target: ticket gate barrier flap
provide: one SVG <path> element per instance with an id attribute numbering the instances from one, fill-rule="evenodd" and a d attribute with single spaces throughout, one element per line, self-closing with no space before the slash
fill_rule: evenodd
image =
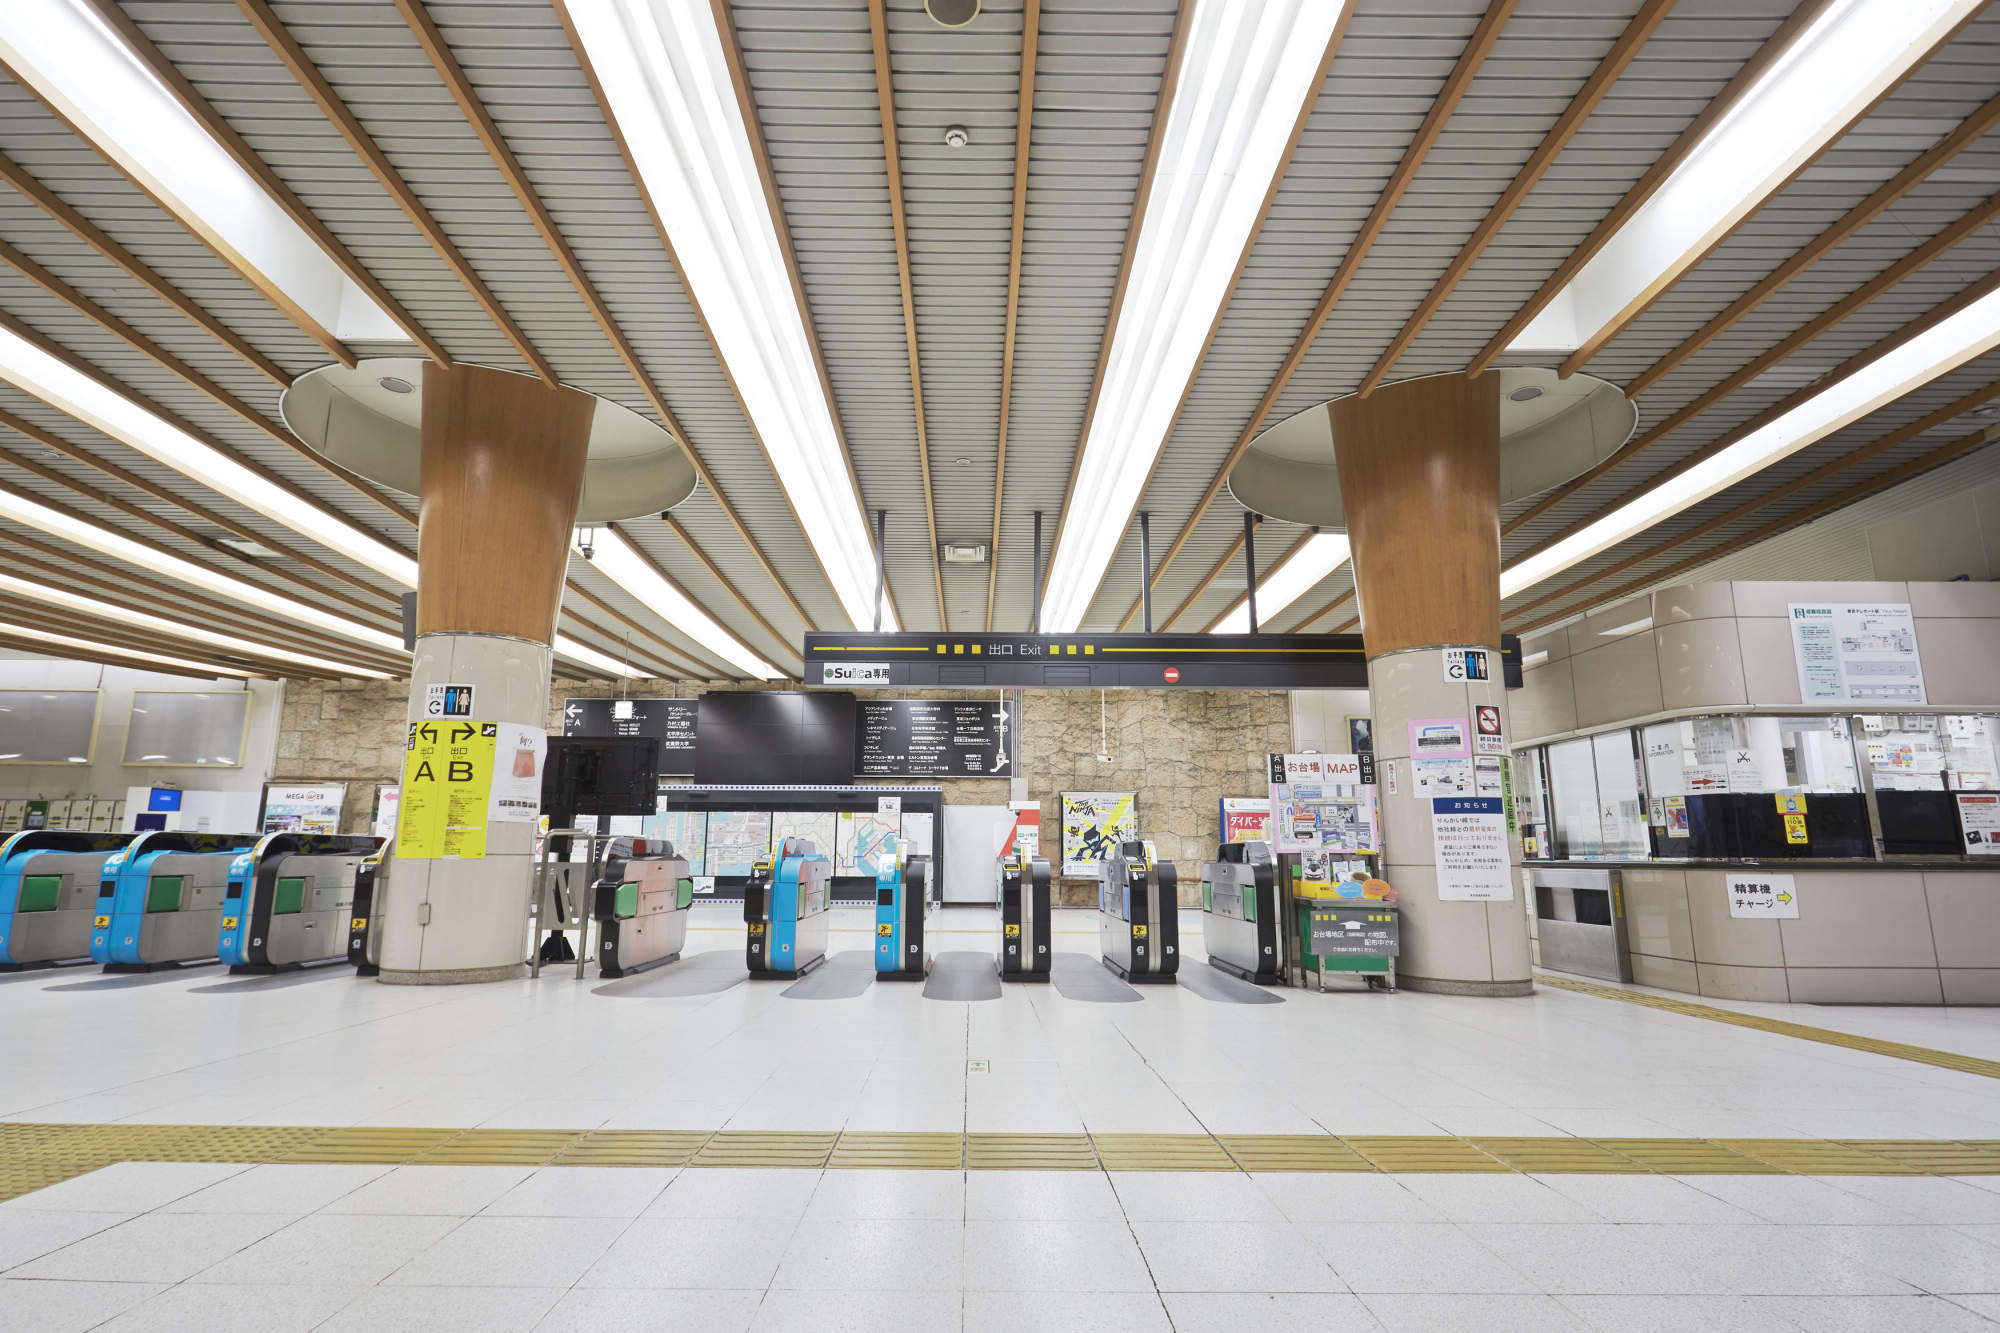
<path id="1" fill-rule="evenodd" d="M 620 836 L 606 848 L 603 872 L 593 889 L 592 913 L 598 923 L 600 976 L 614 979 L 680 959 L 684 947 L 693 897 L 693 882 L 689 865 L 666 840 Z"/>
<path id="2" fill-rule="evenodd" d="M 265 974 L 346 958 L 356 889 L 364 864 L 374 859 L 382 844 L 372 836 L 270 833 L 231 862 L 217 954 L 237 974 Z"/>
<path id="3" fill-rule="evenodd" d="M 882 853 L 877 878 L 875 972 L 877 980 L 923 981 L 929 976 L 930 960 L 925 941 L 925 923 L 929 908 L 928 861 L 927 857 L 909 855 L 902 846 Z"/>
<path id="4" fill-rule="evenodd" d="M 796 979 L 824 962 L 830 927 L 829 904 L 832 863 L 807 839 L 786 837 L 774 855 L 756 864 L 744 891 L 744 918 L 747 926 L 746 965 L 753 978 Z"/>
<path id="5" fill-rule="evenodd" d="M 1002 942 L 996 962 L 1002 981 L 1049 982 L 1052 964 L 1051 867 L 1047 859 L 1022 857 L 999 863 Z"/>
<path id="6" fill-rule="evenodd" d="M 218 960 L 230 868 L 239 853 L 253 846 L 265 835 L 147 831 L 105 860 L 92 926 L 90 957 L 111 972 L 145 971 Z"/>
<path id="7" fill-rule="evenodd" d="M 95 833 L 42 829 L 16 832 L 0 843 L 0 972 L 89 961 L 93 920 L 106 860 L 134 840 L 133 833 Z"/>
<path id="8" fill-rule="evenodd" d="M 346 957 L 361 978 L 379 975 L 381 936 L 376 924 L 386 908 L 389 872 L 393 857 L 393 836 L 385 840 L 372 856 L 365 858 L 357 870 L 347 930 Z"/>
<path id="9" fill-rule="evenodd" d="M 1179 963 L 1177 877 L 1173 862 L 1149 860 L 1143 840 L 1126 840 L 1100 863 L 1100 946 L 1104 964 L 1131 984 L 1174 984 Z"/>
<path id="10" fill-rule="evenodd" d="M 1268 985 L 1284 984 L 1283 914 L 1278 901 L 1276 868 L 1268 844 L 1259 841 L 1226 843 L 1219 848 L 1218 859 L 1203 866 L 1203 902 L 1205 941 L 1210 963 L 1218 969 L 1253 983 Z"/>

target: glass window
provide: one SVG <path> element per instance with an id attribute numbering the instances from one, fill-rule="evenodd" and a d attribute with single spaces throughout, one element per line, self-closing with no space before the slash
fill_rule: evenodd
<path id="1" fill-rule="evenodd" d="M 1723 716 L 1694 718 L 1651 725 L 1642 732 L 1647 788 L 1657 798 L 1717 792 L 1849 794 L 1862 790 L 1848 718 L 1842 717 Z"/>
<path id="2" fill-rule="evenodd" d="M 1861 716 L 1864 751 L 1877 791 L 2000 790 L 2000 763 L 1996 763 L 1996 741 L 2000 741 L 2000 719 L 1990 715 L 1887 714 Z"/>
<path id="3" fill-rule="evenodd" d="M 1595 762 L 1590 739 L 1577 739 L 1547 746 L 1546 757 L 1553 821 L 1553 854 L 1559 858 L 1578 858 L 1603 855 L 1601 823 L 1597 805 Z"/>
<path id="4" fill-rule="evenodd" d="M 1599 734 L 1591 739 L 1597 778 L 1598 812 L 1604 856 L 1644 860 L 1650 852 L 1645 805 L 1640 789 L 1639 770 L 1633 748 L 1633 733 L 1627 729 Z"/>

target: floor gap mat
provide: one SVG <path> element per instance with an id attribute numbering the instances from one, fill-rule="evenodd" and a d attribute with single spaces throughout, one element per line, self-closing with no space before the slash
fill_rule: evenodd
<path id="1" fill-rule="evenodd" d="M 1211 1002 L 1239 1004 L 1284 1004 L 1284 997 L 1271 988 L 1257 985 L 1225 973 L 1204 961 L 1195 961 L 1184 957 L 1176 974 L 1183 988 Z"/>
<path id="2" fill-rule="evenodd" d="M 809 1000 L 833 1000 L 854 998 L 866 992 L 874 980 L 874 957 L 872 951 L 849 949 L 830 955 L 825 963 L 780 992 L 783 998 Z"/>
<path id="3" fill-rule="evenodd" d="M 1112 973 L 1096 955 L 1073 952 L 1055 952 L 1051 960 L 1051 983 L 1065 999 L 1095 1003 L 1132 1003 L 1144 999 L 1139 990 Z"/>
<path id="4" fill-rule="evenodd" d="M 994 955 L 983 952 L 956 951 L 938 954 L 933 959 L 930 974 L 923 986 L 923 997 L 928 1000 L 971 1002 L 998 1000 L 1002 992 Z"/>
<path id="5" fill-rule="evenodd" d="M 748 975 L 744 953 L 736 950 L 718 950 L 689 955 L 638 974 L 605 982 L 593 988 L 593 993 L 620 998 L 655 998 L 692 996 L 719 993 L 746 982 Z"/>

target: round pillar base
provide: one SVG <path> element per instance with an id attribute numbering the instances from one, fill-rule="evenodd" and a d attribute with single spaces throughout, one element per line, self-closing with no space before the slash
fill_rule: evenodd
<path id="1" fill-rule="evenodd" d="M 407 971 L 382 968 L 376 979 L 383 984 L 396 985 L 448 985 L 505 981 L 517 979 L 527 973 L 526 963 L 513 963 L 498 966 L 418 971 Z"/>
<path id="2" fill-rule="evenodd" d="M 1397 988 L 1436 994 L 1483 997 L 1521 997 L 1533 995 L 1535 989 L 1532 980 L 1488 981 L 1475 981 L 1414 977 L 1399 972 L 1395 979 Z"/>

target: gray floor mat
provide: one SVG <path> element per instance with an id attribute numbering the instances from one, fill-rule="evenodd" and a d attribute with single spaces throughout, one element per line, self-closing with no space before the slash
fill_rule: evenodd
<path id="1" fill-rule="evenodd" d="M 624 998 L 658 998 L 692 996 L 719 993 L 748 980 L 744 951 L 738 948 L 697 953 L 634 975 L 605 982 L 593 988 L 593 993 Z"/>
<path id="2" fill-rule="evenodd" d="M 1213 1002 L 1239 1004 L 1275 1004 L 1284 1002 L 1284 998 L 1271 988 L 1260 986 L 1224 972 L 1205 961 L 1197 961 L 1183 957 L 1177 972 L 1179 982 L 1183 988 Z"/>
<path id="3" fill-rule="evenodd" d="M 1137 1002 L 1144 999 L 1139 990 L 1114 974 L 1097 955 L 1058 951 L 1051 956 L 1051 983 L 1065 999 L 1096 1003 L 1122 1003 Z"/>
<path id="4" fill-rule="evenodd" d="M 134 989 L 177 981 L 183 981 L 207 968 L 218 967 L 219 962 L 189 964 L 147 973 L 129 973 L 99 974 L 94 979 L 44 987 L 47 992 L 72 991 L 92 991 Z"/>
<path id="5" fill-rule="evenodd" d="M 937 954 L 923 988 L 924 999 L 967 1002 L 997 1000 L 1002 993 L 994 956 L 984 952 L 957 951 Z"/>
<path id="6" fill-rule="evenodd" d="M 862 995 L 874 982 L 874 956 L 872 950 L 847 950 L 827 956 L 826 962 L 782 991 L 781 997 L 808 1000 L 850 999 Z"/>

